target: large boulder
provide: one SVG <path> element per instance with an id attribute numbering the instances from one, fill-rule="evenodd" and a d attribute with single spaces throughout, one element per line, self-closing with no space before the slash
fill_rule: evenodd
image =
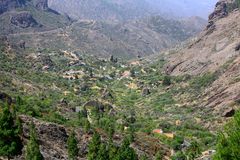
<path id="1" fill-rule="evenodd" d="M 12 22 L 10 23 L 21 28 L 26 28 L 39 26 L 39 24 L 37 22 L 32 16 L 29 12 L 22 12 L 15 14 L 12 16 L 10 21 Z"/>
<path id="2" fill-rule="evenodd" d="M 225 117 L 233 117 L 235 113 L 235 110 L 232 108 L 228 109 L 227 109 L 223 112 L 222 116 Z"/>
<path id="3" fill-rule="evenodd" d="M 145 88 L 142 89 L 142 96 L 146 96 L 150 94 L 151 94 L 150 89 L 145 87 Z"/>
<path id="4" fill-rule="evenodd" d="M 104 112 L 110 111 L 113 107 L 109 104 L 104 104 L 101 102 L 94 100 L 90 100 L 92 101 L 89 101 L 84 104 L 84 108 L 89 109 L 97 109 L 95 110 L 103 113 Z"/>

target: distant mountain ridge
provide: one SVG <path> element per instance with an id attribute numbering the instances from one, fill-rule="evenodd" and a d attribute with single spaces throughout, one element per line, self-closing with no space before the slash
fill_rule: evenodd
<path id="1" fill-rule="evenodd" d="M 22 41 L 26 42 L 26 46 L 37 49 L 40 45 L 43 48 L 48 48 L 66 50 L 70 49 L 80 53 L 96 55 L 103 57 L 107 57 L 111 55 L 124 58 L 133 58 L 139 56 L 144 56 L 158 53 L 164 50 L 188 39 L 194 36 L 202 30 L 207 23 L 201 18 L 194 18 L 177 20 L 165 18 L 160 15 L 151 15 L 147 11 L 151 6 L 145 1 L 131 0 L 118 0 L 116 1 L 102 0 L 97 1 L 93 0 L 84 1 L 68 0 L 69 1 L 62 0 L 59 7 L 63 9 L 66 13 L 52 7 L 53 2 L 59 2 L 54 0 L 15 0 L 11 1 L 3 1 L 6 3 L 0 3 L 0 8 L 5 8 L 0 16 L 1 23 L 0 30 L 0 34 L 7 35 L 14 45 Z M 75 18 L 70 9 L 75 9 L 78 18 L 74 21 L 68 16 Z"/>
<path id="2" fill-rule="evenodd" d="M 215 3 L 218 0 L 203 0 L 199 1 L 187 0 L 177 0 L 179 1 L 173 0 L 172 1 L 166 0 L 140 0 L 142 1 L 136 0 L 97 0 L 99 1 L 91 0 L 60 0 L 62 1 L 56 0 L 49 0 L 49 6 L 53 9 L 61 13 L 65 13 L 69 15 L 74 18 L 100 20 L 126 20 L 140 18 L 154 14 L 164 16 L 170 18 L 181 18 L 179 17 L 185 18 L 195 16 L 199 16 L 206 19 L 208 15 L 213 8 Z"/>

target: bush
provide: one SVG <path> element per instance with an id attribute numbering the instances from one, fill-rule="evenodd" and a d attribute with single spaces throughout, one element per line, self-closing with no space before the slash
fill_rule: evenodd
<path id="1" fill-rule="evenodd" d="M 172 142 L 171 145 L 174 150 L 180 150 L 181 148 L 182 143 L 183 145 L 184 139 L 184 138 L 179 136 L 176 136 Z"/>
<path id="2" fill-rule="evenodd" d="M 163 80 L 163 84 L 164 86 L 168 86 L 171 85 L 171 77 L 169 76 L 164 76 Z"/>

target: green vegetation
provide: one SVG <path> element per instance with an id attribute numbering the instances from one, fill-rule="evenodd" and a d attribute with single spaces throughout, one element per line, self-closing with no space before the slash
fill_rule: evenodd
<path id="1" fill-rule="evenodd" d="M 234 2 L 233 3 L 229 3 L 227 7 L 228 12 L 230 12 L 237 8 L 239 9 L 240 7 L 240 0 L 234 0 Z"/>
<path id="2" fill-rule="evenodd" d="M 199 156 L 201 152 L 201 150 L 199 144 L 195 141 L 193 141 L 190 145 L 186 152 L 186 154 L 189 160 L 193 160 Z"/>
<path id="3" fill-rule="evenodd" d="M 218 137 L 217 144 L 217 152 L 215 156 L 214 155 L 214 160 L 236 160 L 240 159 L 239 149 L 240 143 L 240 112 L 237 112 L 233 119 L 225 126 L 225 130 L 222 132 L 220 132 Z"/>
<path id="4" fill-rule="evenodd" d="M 164 76 L 163 83 L 163 85 L 167 86 L 171 85 L 171 80 L 170 76 Z"/>
<path id="5" fill-rule="evenodd" d="M 30 126 L 30 138 L 27 144 L 26 150 L 26 154 L 25 159 L 28 160 L 42 160 L 44 159 L 40 151 L 39 144 L 38 145 L 37 135 L 34 124 L 33 125 L 33 121 Z"/>
<path id="6" fill-rule="evenodd" d="M 23 148 L 22 142 L 20 138 L 21 128 L 21 124 L 17 118 L 16 115 L 10 112 L 10 106 L 6 105 L 5 104 L 3 108 L 0 109 L 3 111 L 0 111 L 0 156 L 4 156 L 8 158 L 8 159 L 13 156 L 20 154 L 21 154 L 22 146 Z"/>
<path id="7" fill-rule="evenodd" d="M 69 160 L 73 160 L 77 159 L 78 154 L 79 150 L 77 144 L 78 144 L 77 140 L 75 136 L 75 132 L 73 130 L 72 132 L 68 138 L 67 144 L 68 146 L 68 154 Z"/>
<path id="8" fill-rule="evenodd" d="M 118 155 L 116 156 L 120 157 L 117 159 L 122 160 L 137 160 L 137 156 L 134 150 L 130 147 L 130 143 L 129 138 L 125 138 L 122 143 L 121 147 L 119 148 Z"/>
<path id="9" fill-rule="evenodd" d="M 172 157 L 172 160 L 187 160 L 187 158 L 183 152 L 179 151 Z"/>
<path id="10" fill-rule="evenodd" d="M 217 76 L 216 78 L 216 74 L 212 73 L 207 73 L 205 74 L 204 74 L 200 76 L 193 78 L 190 82 L 190 86 L 195 89 L 199 89 L 209 86 L 212 82 L 216 80 Z"/>
<path id="11" fill-rule="evenodd" d="M 98 157 L 98 153 L 100 149 L 101 143 L 101 139 L 100 135 L 96 132 L 94 132 L 91 142 L 89 143 L 88 150 L 88 154 L 87 156 L 88 160 L 96 160 Z"/>
<path id="12" fill-rule="evenodd" d="M 15 100 L 13 106 L 15 114 L 25 114 L 36 118 L 40 120 L 57 123 L 70 128 L 79 128 L 84 131 L 82 133 L 92 137 L 87 149 L 87 155 L 81 154 L 89 159 L 111 159 L 115 160 L 136 159 L 138 155 L 137 156 L 130 144 L 133 143 L 135 147 L 141 147 L 147 152 L 140 158 L 159 159 L 166 155 L 166 150 L 162 150 L 158 147 L 162 145 L 167 148 L 175 150 L 175 154 L 171 159 L 191 159 L 198 158 L 201 152 L 214 148 L 215 144 L 216 136 L 207 129 L 203 127 L 203 123 L 215 121 L 218 117 L 214 118 L 208 108 L 199 109 L 197 105 L 201 101 L 201 97 L 205 89 L 215 81 L 220 71 L 215 73 L 208 73 L 198 76 L 192 76 L 188 75 L 180 76 L 169 76 L 165 74 L 163 67 L 166 61 L 162 60 L 150 63 L 143 61 L 141 65 L 132 66 L 127 63 L 120 60 L 114 63 L 91 56 L 76 54 L 81 60 L 77 61 L 82 65 L 69 65 L 73 61 L 62 55 L 61 51 L 47 49 L 42 51 L 37 60 L 30 60 L 23 56 L 16 55 L 14 58 L 4 53 L 0 53 L 0 64 L 1 70 L 0 83 L 1 91 L 8 93 Z M 70 134 L 68 141 L 68 151 L 69 159 L 75 159 L 78 151 L 76 138 L 75 135 Z M 169 138 L 163 134 L 153 134 L 153 129 L 162 129 L 164 133 L 173 133 L 175 138 Z M 63 75 L 71 74 L 72 71 L 78 71 L 82 74 L 73 74 L 71 79 L 63 78 Z M 146 88 L 150 89 L 148 95 L 143 96 L 142 91 Z M 42 67 L 51 62 L 51 67 L 47 70 L 43 70 Z M 92 101 L 100 102 L 91 106 L 86 106 L 85 104 Z M 118 135 L 122 141 L 125 136 L 125 141 L 115 143 Z M 129 77 L 122 77 L 123 73 L 130 71 Z M 189 142 L 189 146 L 183 149 L 182 143 Z M 144 138 L 144 144 L 140 143 Z M 179 124 L 175 123 L 179 120 Z"/>

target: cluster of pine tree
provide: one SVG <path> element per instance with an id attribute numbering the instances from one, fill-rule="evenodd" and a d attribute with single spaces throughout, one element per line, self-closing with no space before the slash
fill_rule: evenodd
<path id="1" fill-rule="evenodd" d="M 0 111 L 0 156 L 3 156 L 8 158 L 9 159 L 13 156 L 21 154 L 22 149 L 23 147 L 21 139 L 21 135 L 22 129 L 20 121 L 16 116 L 14 112 L 13 114 L 10 110 L 10 106 L 6 104 L 3 107 L 2 111 Z"/>
<path id="2" fill-rule="evenodd" d="M 129 138 L 125 138 L 123 141 L 121 146 L 119 147 L 115 146 L 111 138 L 109 140 L 107 143 L 102 141 L 101 140 L 101 136 L 95 131 L 93 135 L 92 139 L 88 146 L 88 152 L 87 159 L 90 160 L 138 160 L 137 155 L 134 150 L 130 147 L 130 143 Z M 68 139 L 68 143 L 67 141 L 68 147 L 68 152 L 69 160 L 76 160 L 78 156 L 79 150 L 78 146 L 77 145 L 78 143 L 74 132 L 72 132 Z"/>
<path id="3" fill-rule="evenodd" d="M 22 154 L 22 150 L 23 146 L 21 138 L 22 132 L 22 126 L 20 121 L 13 109 L 12 113 L 11 111 L 11 107 L 10 106 L 6 104 L 0 113 L 0 156 L 3 156 L 8 158 L 9 159 L 14 156 Z M 30 140 L 29 140 L 26 148 L 26 152 L 25 159 L 28 160 L 41 160 L 44 158 L 43 157 L 40 151 L 39 146 L 37 139 L 37 136 L 34 125 L 32 122 L 30 129 Z"/>
<path id="4" fill-rule="evenodd" d="M 89 145 L 88 152 L 88 157 L 87 155 L 88 160 L 138 160 L 137 155 L 134 150 L 134 149 L 130 147 L 130 141 L 128 137 L 124 138 L 124 139 L 120 147 L 118 147 L 115 145 L 113 143 L 112 139 L 110 138 L 108 143 L 105 143 L 101 141 L 101 139 L 100 135 L 96 132 L 95 131 L 91 141 Z"/>

